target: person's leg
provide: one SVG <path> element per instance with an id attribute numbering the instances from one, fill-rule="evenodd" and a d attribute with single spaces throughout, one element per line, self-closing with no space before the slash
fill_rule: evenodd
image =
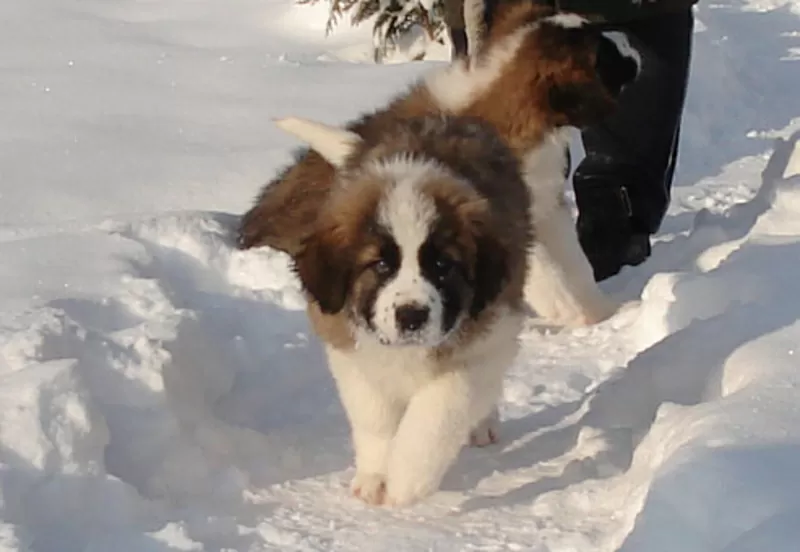
<path id="1" fill-rule="evenodd" d="M 479 47 L 491 23 L 495 8 L 501 0 L 443 0 L 443 18 L 452 44 L 451 57 L 453 59 L 473 54 Z"/>
<path id="2" fill-rule="evenodd" d="M 443 18 L 449 34 L 451 45 L 451 58 L 455 59 L 459 57 L 466 56 L 468 52 L 468 45 L 464 19 L 464 0 L 443 0 Z"/>
<path id="3" fill-rule="evenodd" d="M 650 235 L 658 231 L 668 206 L 677 155 L 679 134 L 688 78 L 692 44 L 693 12 L 688 11 L 634 21 L 620 27 L 643 52 L 642 72 L 637 81 L 626 88 L 620 97 L 618 110 L 605 123 L 583 131 L 582 136 L 586 156 L 575 170 L 573 180 L 579 214 L 578 229 L 581 244 L 594 270 L 596 280 L 602 280 L 616 274 L 623 266 L 641 264 L 650 254 Z"/>

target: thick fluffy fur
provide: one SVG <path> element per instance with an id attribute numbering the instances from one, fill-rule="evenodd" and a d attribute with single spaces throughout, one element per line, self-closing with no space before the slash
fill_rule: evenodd
<path id="1" fill-rule="evenodd" d="M 337 178 L 300 251 L 294 254 L 296 269 L 309 298 L 308 310 L 313 326 L 326 345 L 330 367 L 351 425 L 356 467 L 351 490 L 369 504 L 407 505 L 433 492 L 467 440 L 479 445 L 493 441 L 494 406 L 500 395 L 504 373 L 514 359 L 523 314 L 526 259 L 531 243 L 530 197 L 516 156 L 489 124 L 466 117 L 430 116 L 399 121 L 354 146 L 350 154 L 343 157 L 338 145 L 348 140 L 331 140 L 315 129 L 305 135 L 338 166 Z"/>
<path id="2" fill-rule="evenodd" d="M 566 127 L 585 127 L 610 114 L 622 85 L 636 76 L 638 58 L 620 35 L 609 35 L 573 16 L 554 16 L 536 3 L 520 2 L 501 5 L 488 36 L 473 57 L 457 61 L 445 68 L 433 72 L 385 107 L 346 126 L 367 141 L 384 134 L 387 128 L 402 120 L 427 115 L 453 115 L 477 118 L 492 126 L 522 164 L 533 196 L 533 223 L 537 240 L 530 253 L 530 277 L 525 293 L 527 302 L 543 319 L 560 324 L 590 324 L 611 316 L 616 307 L 594 283 L 591 267 L 580 249 L 572 219 L 563 198 L 567 140 Z M 336 171 L 333 165 L 312 149 L 299 152 L 295 162 L 267 186 L 242 221 L 239 238 L 240 248 L 267 245 L 294 255 L 301 250 L 333 186 Z M 619 63 L 627 57 L 629 64 Z"/>

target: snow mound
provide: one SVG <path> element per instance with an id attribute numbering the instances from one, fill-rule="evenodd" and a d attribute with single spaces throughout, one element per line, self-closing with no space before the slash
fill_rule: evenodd
<path id="1" fill-rule="evenodd" d="M 130 533 L 132 550 L 140 545 L 141 534 L 165 527 L 171 520 L 164 507 L 185 508 L 205 495 L 218 508 L 241 506 L 245 489 L 308 474 L 315 461 L 301 462 L 303 435 L 296 428 L 320 416 L 323 430 L 335 400 L 318 346 L 310 340 L 299 294 L 285 261 L 276 254 L 244 255 L 233 250 L 228 239 L 233 217 L 209 214 L 183 214 L 102 230 L 92 230 L 79 237 L 95 243 L 116 243 L 119 264 L 96 278 L 117 283 L 114 291 L 94 295 L 46 300 L 39 307 L 5 316 L 2 324 L 0 402 L 6 414 L 0 427 L 3 515 L 13 524 L 13 535 L 37 550 L 98 550 Z M 336 425 L 331 433 L 340 444 L 345 439 Z M 209 529 L 213 539 L 226 539 L 217 529 Z M 60 260 L 57 253 L 47 260 L 57 267 Z M 306 436 L 324 446 L 325 438 Z M 64 503 L 83 504 L 65 511 Z"/>

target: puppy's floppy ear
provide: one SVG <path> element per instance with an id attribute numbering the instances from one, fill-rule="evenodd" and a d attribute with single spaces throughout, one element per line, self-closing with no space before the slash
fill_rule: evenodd
<path id="1" fill-rule="evenodd" d="M 305 290 L 319 306 L 321 311 L 326 314 L 336 314 L 343 308 L 348 295 L 352 277 L 352 261 L 349 248 L 340 238 L 336 231 L 332 229 L 324 229 L 313 234 L 305 240 L 303 248 L 294 257 L 294 268 Z"/>
<path id="2" fill-rule="evenodd" d="M 548 90 L 548 103 L 552 110 L 562 115 L 568 125 L 581 129 L 597 123 L 612 114 L 615 107 L 613 100 L 598 82 L 568 82 L 553 84 Z"/>
<path id="3" fill-rule="evenodd" d="M 344 165 L 348 157 L 350 157 L 361 142 L 361 136 L 351 131 L 310 120 L 296 117 L 287 117 L 274 120 L 276 126 L 304 141 L 314 150 L 335 167 L 340 168 Z"/>
<path id="4" fill-rule="evenodd" d="M 480 314 L 501 292 L 509 277 L 508 255 L 506 249 L 494 238 L 487 234 L 479 234 L 476 238 L 476 254 L 474 292 L 472 303 L 470 307 L 470 314 L 473 318 Z"/>
<path id="5" fill-rule="evenodd" d="M 583 28 L 569 29 L 567 33 L 575 43 L 592 50 L 594 66 L 585 68 L 589 72 L 582 78 L 574 78 L 566 80 L 556 80 L 548 89 L 548 100 L 551 108 L 562 115 L 569 125 L 579 128 L 585 128 L 601 121 L 612 114 L 616 107 L 616 101 L 626 85 L 634 81 L 640 73 L 641 57 L 638 51 L 632 47 L 625 34 L 618 31 L 603 31 L 601 26 L 591 25 Z"/>
<path id="6" fill-rule="evenodd" d="M 473 269 L 474 278 L 473 283 L 474 292 L 472 302 L 469 309 L 470 316 L 474 318 L 480 314 L 492 300 L 496 298 L 509 278 L 510 271 L 508 263 L 508 254 L 506 248 L 491 233 L 489 225 L 490 214 L 488 203 L 483 198 L 466 202 L 459 207 L 459 215 L 467 225 L 475 245 L 475 257 Z"/>
<path id="7" fill-rule="evenodd" d="M 640 72 L 642 61 L 640 53 L 631 45 L 626 34 L 619 31 L 605 31 L 600 33 L 597 44 L 595 70 L 601 82 L 611 96 L 615 98 L 619 96 L 624 86 L 635 80 Z"/>

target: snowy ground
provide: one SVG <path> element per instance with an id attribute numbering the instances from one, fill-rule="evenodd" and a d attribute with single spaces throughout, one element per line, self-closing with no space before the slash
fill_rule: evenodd
<path id="1" fill-rule="evenodd" d="M 122 552 L 304 550 L 483 550 L 671 552 L 784 552 L 800 547 L 800 295 L 800 177 L 783 178 L 786 153 L 778 152 L 765 170 L 774 139 L 800 130 L 800 0 L 701 1 L 682 163 L 673 203 L 650 262 L 613 278 L 606 287 L 622 298 L 642 298 L 641 306 L 591 329 L 543 335 L 531 329 L 507 385 L 501 446 L 465 451 L 440 493 L 412 510 L 369 509 L 347 495 L 351 459 L 343 415 L 284 257 L 267 251 L 241 253 L 231 249 L 231 229 L 263 181 L 288 159 L 292 141 L 269 125 L 270 117 L 293 113 L 338 123 L 382 101 L 431 64 L 369 65 L 369 30 L 350 30 L 324 40 L 325 9 L 292 7 L 287 0 L 4 0 L 0 8 L 0 550 Z"/>

